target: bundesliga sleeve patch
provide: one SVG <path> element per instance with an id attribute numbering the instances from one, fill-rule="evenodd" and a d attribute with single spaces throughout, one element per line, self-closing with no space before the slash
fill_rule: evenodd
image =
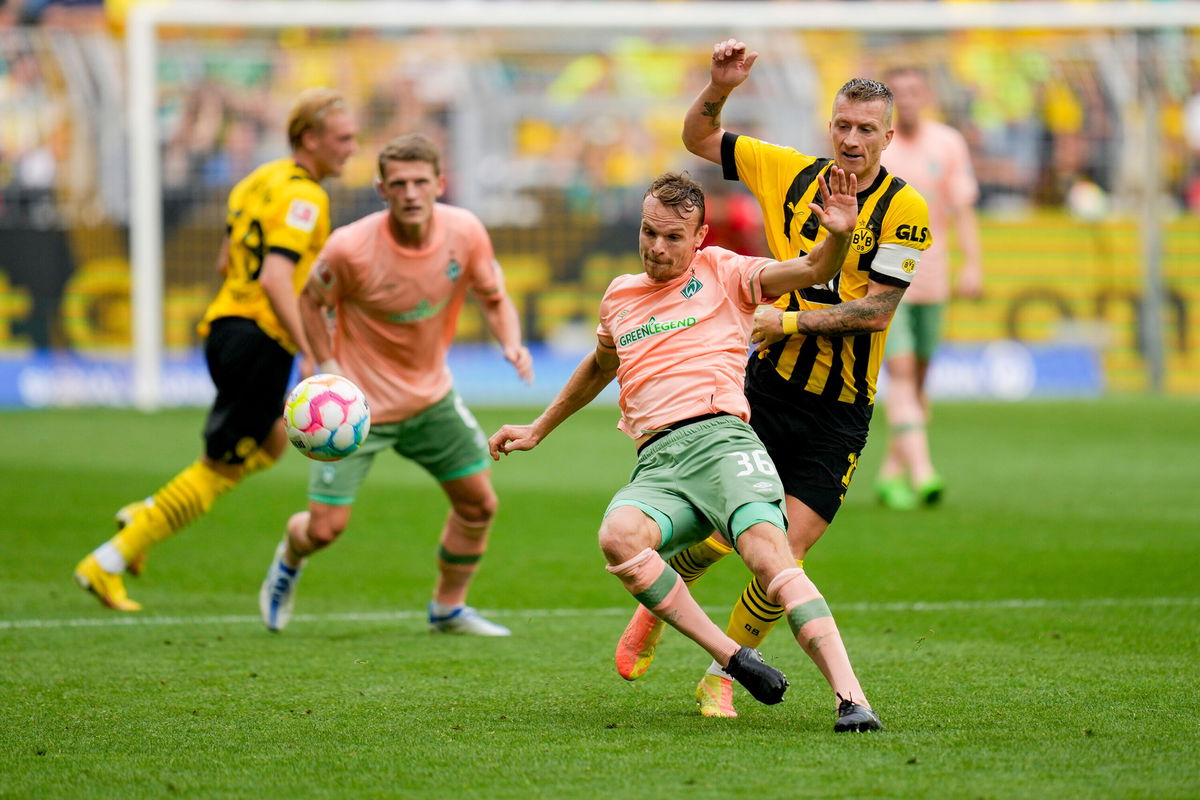
<path id="1" fill-rule="evenodd" d="M 318 206 L 314 203 L 300 198 L 291 200 L 285 220 L 287 226 L 309 233 L 314 229 L 320 213 Z"/>

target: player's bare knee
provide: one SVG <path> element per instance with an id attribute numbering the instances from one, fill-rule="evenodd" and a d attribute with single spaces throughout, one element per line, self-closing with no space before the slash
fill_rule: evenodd
<path id="1" fill-rule="evenodd" d="M 747 567 L 765 586 L 784 569 L 795 568 L 795 561 L 789 548 L 786 534 L 775 525 L 767 522 L 759 522 L 747 528 L 738 536 L 738 551 Z"/>
<path id="2" fill-rule="evenodd" d="M 599 531 L 599 545 L 606 559 L 611 564 L 622 563 L 647 548 L 656 549 L 661 541 L 661 534 L 657 524 L 639 509 L 629 506 L 619 506 L 606 515 Z"/>
<path id="3" fill-rule="evenodd" d="M 325 507 L 317 505 L 309 514 L 305 534 L 309 544 L 315 551 L 330 545 L 340 536 L 347 526 L 349 518 L 349 507 L 331 506 Z"/>
<path id="4" fill-rule="evenodd" d="M 493 492 L 475 499 L 467 500 L 460 500 L 452 504 L 452 512 L 464 522 L 471 526 L 487 525 L 492 522 L 498 509 L 498 499 Z"/>
<path id="5" fill-rule="evenodd" d="M 326 524 L 310 524 L 307 530 L 308 539 L 311 545 L 316 549 L 322 549 L 333 543 L 341 534 L 344 528 Z"/>

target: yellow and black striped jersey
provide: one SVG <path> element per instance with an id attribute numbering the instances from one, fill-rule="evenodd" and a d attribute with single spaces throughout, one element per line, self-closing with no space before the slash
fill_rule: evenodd
<path id="1" fill-rule="evenodd" d="M 921 253 L 932 244 L 928 207 L 923 197 L 911 186 L 882 168 L 873 183 L 858 192 L 859 216 L 847 258 L 839 274 L 829 283 L 791 292 L 775 304 L 789 311 L 823 308 L 864 297 L 870 281 L 907 288 L 919 262 Z M 742 181 L 758 200 L 762 210 L 768 244 L 775 259 L 786 260 L 807 252 L 828 235 L 807 205 L 819 201 L 818 175 L 825 175 L 834 160 L 809 156 L 789 148 L 726 132 L 723 137 L 721 152 L 724 178 Z M 793 386 L 835 400 L 859 404 L 872 404 L 886 338 L 887 330 L 875 333 L 835 337 L 794 334 L 761 351 L 749 366 L 748 383 L 762 378 L 767 369 Z"/>
<path id="2" fill-rule="evenodd" d="M 277 318 L 258 279 L 267 253 L 278 253 L 294 260 L 293 281 L 297 295 L 303 287 L 312 264 L 328 237 L 330 230 L 329 202 L 326 192 L 307 170 L 289 157 L 263 164 L 236 185 L 230 193 L 226 226 L 229 242 L 227 270 L 223 284 L 198 327 L 199 334 L 207 336 L 211 321 L 223 317 L 242 317 L 254 320 L 263 331 L 293 353 L 298 349 Z"/>

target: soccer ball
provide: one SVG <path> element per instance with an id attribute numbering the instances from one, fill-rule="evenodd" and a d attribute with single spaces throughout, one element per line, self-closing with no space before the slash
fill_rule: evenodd
<path id="1" fill-rule="evenodd" d="M 303 380 L 295 386 L 288 396 L 285 404 L 284 419 L 287 435 L 292 444 L 306 456 L 317 461 L 334 461 L 342 459 L 355 451 L 367 437 L 370 425 L 370 414 L 366 400 L 360 389 L 346 377 L 330 374 L 318 374 Z"/>

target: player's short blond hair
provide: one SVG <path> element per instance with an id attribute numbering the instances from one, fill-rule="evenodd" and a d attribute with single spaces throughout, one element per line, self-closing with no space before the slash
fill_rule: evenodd
<path id="1" fill-rule="evenodd" d="M 331 111 L 346 109 L 345 100 L 341 93 L 333 89 L 320 87 L 308 89 L 301 93 L 295 102 L 289 114 L 287 127 L 289 143 L 294 150 L 300 146 L 303 134 L 311 129 L 319 133 L 323 128 L 325 119 Z"/>
<path id="2" fill-rule="evenodd" d="M 440 175 L 440 150 L 437 144 L 428 136 L 418 133 L 413 133 L 399 136 L 392 139 L 384 146 L 378 157 L 378 168 L 380 180 L 385 177 L 385 164 L 390 161 L 405 162 L 423 162 L 431 165 L 435 175 Z"/>
<path id="3" fill-rule="evenodd" d="M 880 81 L 866 78 L 854 78 L 844 83 L 835 96 L 835 106 L 838 98 L 842 98 L 855 103 L 865 103 L 881 99 L 885 104 L 884 121 L 890 124 L 894 105 L 894 99 L 890 88 Z"/>

